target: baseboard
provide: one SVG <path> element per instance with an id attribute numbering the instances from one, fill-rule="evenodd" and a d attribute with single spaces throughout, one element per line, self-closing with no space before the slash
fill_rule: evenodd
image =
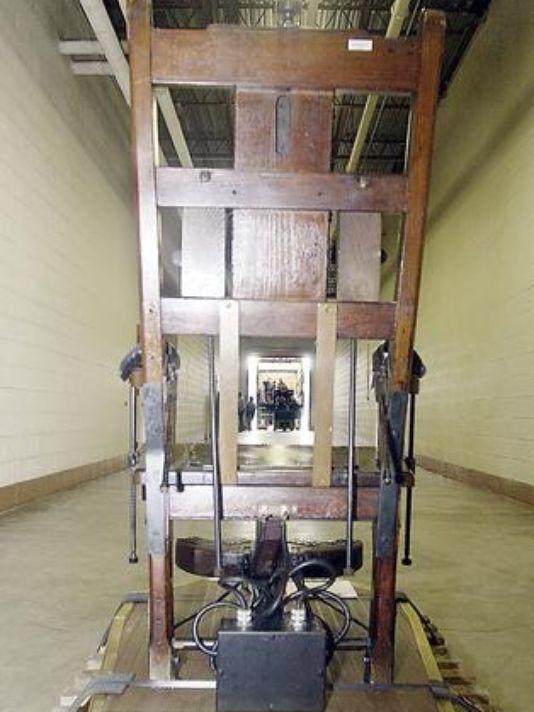
<path id="1" fill-rule="evenodd" d="M 417 462 L 420 467 L 448 478 L 462 482 L 478 488 L 508 497 L 534 506 L 534 486 L 520 481 L 505 478 L 485 472 L 467 468 L 420 455 L 417 458 Z"/>
<path id="2" fill-rule="evenodd" d="M 38 498 L 46 496 L 59 491 L 69 489 L 83 482 L 101 477 L 123 469 L 126 465 L 126 456 L 115 457 L 57 472 L 36 478 L 6 486 L 0 487 L 0 513 L 18 507 Z"/>

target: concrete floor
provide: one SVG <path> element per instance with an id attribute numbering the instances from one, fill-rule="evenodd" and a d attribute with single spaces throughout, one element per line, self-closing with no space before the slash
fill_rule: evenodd
<path id="1" fill-rule="evenodd" d="M 0 712 L 46 712 L 57 704 L 58 698 L 95 649 L 111 615 L 124 593 L 145 588 L 145 567 L 127 565 L 127 476 L 120 474 L 97 480 L 0 517 L 0 643 Z M 480 687 L 486 688 L 506 712 L 533 712 L 532 679 L 534 656 L 534 607 L 531 600 L 534 587 L 534 508 L 421 472 L 416 493 L 416 511 L 414 567 L 400 572 L 400 586 L 431 616 L 447 637 L 452 654 L 463 659 L 465 671 L 478 677 Z M 309 531 L 314 538 L 342 536 L 342 526 L 301 524 L 294 526 L 300 535 Z M 208 533 L 206 525 L 187 525 L 182 531 Z M 368 544 L 368 526 L 361 526 L 359 534 Z M 367 568 L 356 579 L 368 583 Z"/>

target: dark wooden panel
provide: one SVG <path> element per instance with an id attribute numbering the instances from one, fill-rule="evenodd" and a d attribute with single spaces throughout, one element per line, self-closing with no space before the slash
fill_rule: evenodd
<path id="1" fill-rule="evenodd" d="M 329 92 L 317 92 L 274 89 L 257 91 L 248 89 L 236 92 L 235 163 L 236 169 L 249 170 L 269 168 L 278 171 L 329 172 L 331 163 L 331 143 L 333 94 Z M 282 99 L 287 107 L 283 113 L 283 122 L 279 116 Z"/>
<path id="2" fill-rule="evenodd" d="M 237 485 L 224 487 L 222 497 L 224 518 L 229 519 L 243 519 L 247 520 L 269 516 L 282 517 L 286 516 L 292 519 L 312 519 L 344 520 L 346 516 L 347 500 L 345 488 L 311 487 Z M 211 519 L 213 515 L 213 498 L 211 485 L 194 485 L 185 487 L 183 492 L 170 491 L 170 516 L 176 519 Z M 362 487 L 357 489 L 357 519 L 370 520 L 376 517 L 379 489 L 375 487 Z"/>
<path id="3" fill-rule="evenodd" d="M 379 213 L 369 212 L 362 214 L 342 212 L 339 217 L 338 265 L 337 270 L 337 298 L 344 301 L 375 301 L 379 300 L 380 282 L 381 250 L 381 217 Z"/>
<path id="4" fill-rule="evenodd" d="M 409 170 L 409 213 L 405 219 L 404 237 L 397 288 L 397 305 L 395 347 L 395 356 L 393 364 L 393 381 L 396 388 L 406 389 L 410 382 L 411 360 L 414 341 L 423 254 L 434 128 L 446 26 L 444 13 L 427 11 L 424 16 L 424 23 L 422 43 L 422 61 L 424 69 L 414 106 L 411 127 Z"/>
<path id="5" fill-rule="evenodd" d="M 319 301 L 326 296 L 326 282 L 328 214 L 315 212 L 300 213 L 280 211 L 237 210 L 234 214 L 234 227 L 232 249 L 233 296 L 237 298 L 256 299 L 305 298 Z M 247 89 L 237 91 L 236 99 L 235 167 L 239 170 L 272 169 L 279 171 L 301 171 L 328 172 L 330 168 L 332 120 L 332 94 L 328 92 L 285 91 L 281 90 L 256 91 Z"/>
<path id="6" fill-rule="evenodd" d="M 419 75 L 419 56 L 417 39 L 387 39 L 380 37 L 372 37 L 372 51 L 349 51 L 349 40 L 358 38 L 371 39 L 359 31 L 347 32 L 305 31 L 280 29 L 258 30 L 241 27 L 214 27 L 203 30 L 153 30 L 153 79 L 155 83 L 195 85 L 242 85 L 268 88 L 276 86 L 315 90 L 324 89 L 352 89 L 370 92 L 409 92 L 415 90 Z"/>
<path id="7" fill-rule="evenodd" d="M 270 336 L 314 339 L 316 335 L 316 304 L 312 302 L 291 301 L 240 300 L 240 336 L 266 337 Z M 384 302 L 363 302 L 359 303 L 338 303 L 337 333 L 339 338 L 380 339 L 391 339 L 394 333 L 394 303 Z M 163 333 L 168 334 L 219 334 L 219 301 L 214 299 L 182 299 L 164 298 L 162 304 Z"/>
<path id="8" fill-rule="evenodd" d="M 154 150 L 158 142 L 153 121 L 155 106 L 150 76 L 151 58 L 151 21 L 149 5 L 142 0 L 133 0 L 128 6 L 131 47 L 130 56 L 133 177 L 138 217 L 138 233 L 140 264 L 141 308 L 141 339 L 145 379 L 144 420 L 146 432 L 146 516 L 148 536 L 150 663 L 150 673 L 153 678 L 170 676 L 171 662 L 170 640 L 173 621 L 171 531 L 168 520 L 161 484 L 164 473 L 165 447 L 165 422 L 162 381 L 163 377 L 163 362 L 161 328 L 160 273 L 159 235 L 155 183 Z"/>
<path id="9" fill-rule="evenodd" d="M 406 177 L 398 175 L 373 175 L 361 177 L 346 174 L 294 173 L 263 170 L 254 171 L 250 170 L 167 168 L 157 169 L 157 184 L 158 202 L 160 206 L 177 206 L 280 209 L 311 210 L 330 210 L 393 213 L 404 212 L 407 204 Z"/>

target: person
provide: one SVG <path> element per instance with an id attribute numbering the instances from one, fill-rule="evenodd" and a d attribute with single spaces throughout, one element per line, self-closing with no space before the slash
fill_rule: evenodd
<path id="1" fill-rule="evenodd" d="M 250 432 L 253 418 L 254 418 L 256 407 L 254 400 L 252 396 L 250 396 L 245 409 L 246 427 Z"/>
<path id="2" fill-rule="evenodd" d="M 238 397 L 238 431 L 241 432 L 245 429 L 245 401 L 241 392 L 239 392 Z"/>

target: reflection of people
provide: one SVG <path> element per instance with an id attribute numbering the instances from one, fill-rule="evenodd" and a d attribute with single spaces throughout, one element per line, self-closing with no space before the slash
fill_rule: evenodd
<path id="1" fill-rule="evenodd" d="M 245 401 L 243 396 L 241 392 L 239 392 L 238 397 L 238 429 L 241 433 L 245 428 Z"/>
<path id="2" fill-rule="evenodd" d="M 251 424 L 255 414 L 256 406 L 253 397 L 251 396 L 248 401 L 245 408 L 245 412 L 246 426 L 247 430 L 251 431 Z"/>

